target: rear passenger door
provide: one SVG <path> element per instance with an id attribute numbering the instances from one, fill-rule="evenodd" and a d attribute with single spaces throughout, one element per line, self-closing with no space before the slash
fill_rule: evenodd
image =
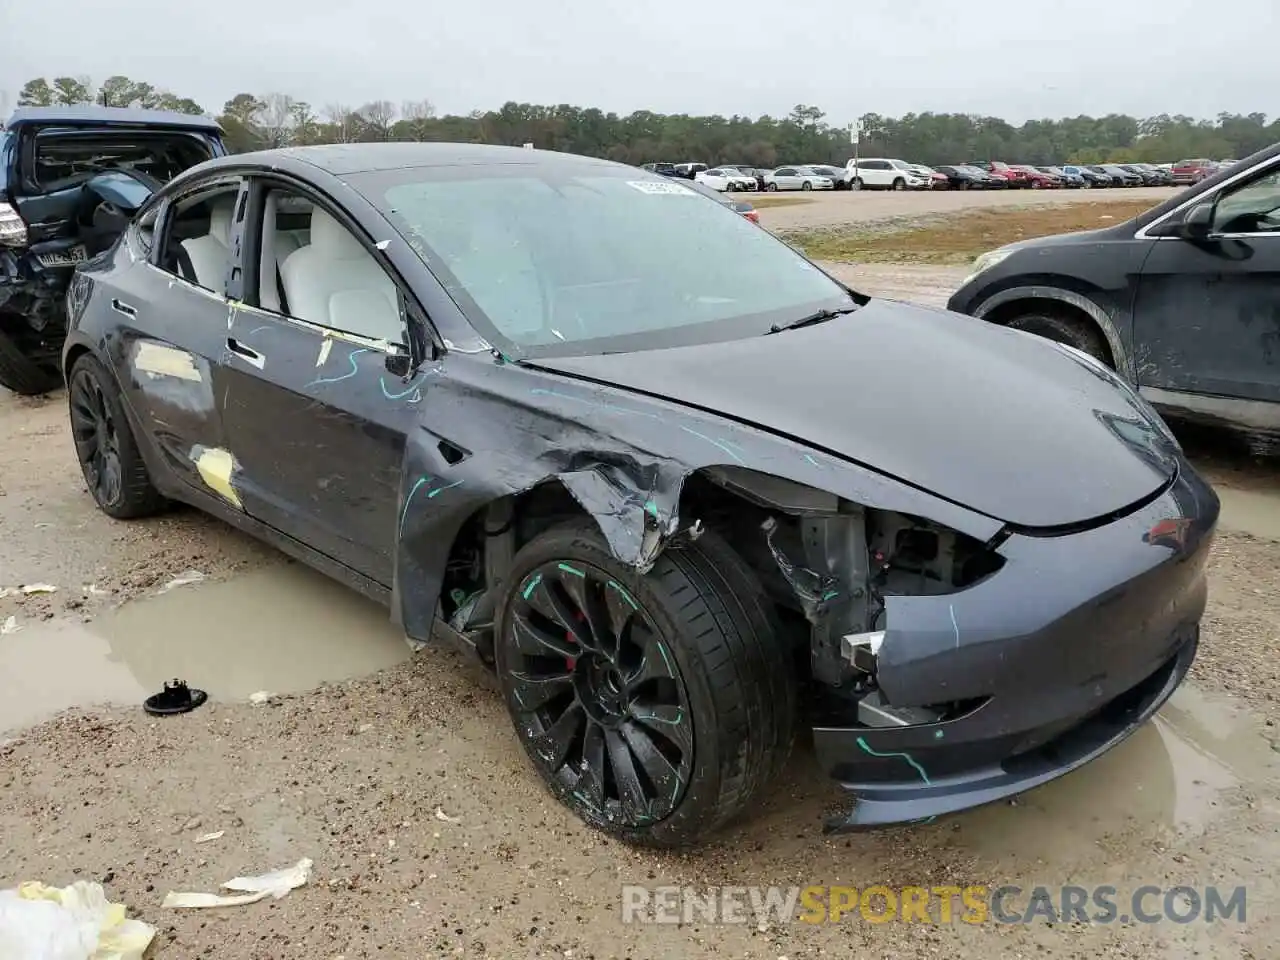
<path id="1" fill-rule="evenodd" d="M 417 422 L 418 404 L 424 401 L 423 374 L 407 381 L 388 370 L 388 358 L 407 355 L 405 293 L 367 237 L 333 201 L 289 180 L 256 179 L 251 193 L 246 261 L 256 266 L 244 274 L 253 279 L 225 332 L 228 351 L 220 372 L 227 438 L 237 463 L 238 486 L 248 514 L 384 586 L 393 584 L 398 499 L 407 431 Z"/>
<path id="2" fill-rule="evenodd" d="M 245 196 L 241 177 L 216 174 L 191 183 L 161 205 L 153 219 L 149 211 L 124 241 L 133 265 L 109 275 L 110 289 L 95 299 L 112 310 L 112 336 L 106 347 L 122 376 L 121 391 L 144 427 L 141 434 L 175 475 L 198 492 L 215 496 L 233 508 L 240 506 L 223 465 L 225 440 L 213 373 L 225 347 L 229 303 L 225 290 L 232 268 L 231 245 L 236 215 L 243 217 Z"/>

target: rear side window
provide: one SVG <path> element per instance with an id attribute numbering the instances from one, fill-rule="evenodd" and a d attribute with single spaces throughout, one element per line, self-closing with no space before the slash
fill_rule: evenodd
<path id="1" fill-rule="evenodd" d="M 114 132 L 99 130 L 77 130 L 61 128 L 44 130 L 36 135 L 28 171 L 29 177 L 42 192 L 54 192 L 78 186 L 99 173 L 109 170 L 122 170 L 139 173 L 163 183 L 211 156 L 208 144 L 201 138 L 185 133 Z"/>

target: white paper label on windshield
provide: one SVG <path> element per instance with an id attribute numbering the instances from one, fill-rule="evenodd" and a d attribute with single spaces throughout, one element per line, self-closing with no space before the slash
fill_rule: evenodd
<path id="1" fill-rule="evenodd" d="M 628 185 L 644 193 L 658 195 L 696 195 L 696 191 L 677 183 L 657 181 L 627 181 Z"/>

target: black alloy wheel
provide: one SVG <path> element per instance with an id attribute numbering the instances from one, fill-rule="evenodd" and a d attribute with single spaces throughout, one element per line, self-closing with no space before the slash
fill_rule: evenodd
<path id="1" fill-rule="evenodd" d="M 123 489 L 123 472 L 117 422 L 107 402 L 103 387 L 92 371 L 81 367 L 72 378 L 69 397 L 72 431 L 78 457 L 91 493 L 98 504 L 105 507 L 114 504 L 120 499 Z"/>
<path id="2" fill-rule="evenodd" d="M 96 504 L 105 514 L 117 519 L 127 519 L 155 514 L 165 508 L 167 501 L 154 487 L 118 394 L 114 380 L 100 362 L 88 353 L 75 360 L 68 379 L 68 401 L 73 441 L 85 481 Z"/>
<path id="3" fill-rule="evenodd" d="M 658 627 L 629 591 L 602 568 L 576 560 L 545 562 L 526 575 L 513 595 L 502 639 L 510 696 L 516 703 L 517 725 L 541 774 L 561 785 L 589 811 L 619 828 L 636 828 L 664 818 L 674 810 L 692 777 L 694 734 L 688 695 L 673 656 Z"/>

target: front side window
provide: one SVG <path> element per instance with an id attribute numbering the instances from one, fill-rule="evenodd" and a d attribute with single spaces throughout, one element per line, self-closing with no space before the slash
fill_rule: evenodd
<path id="1" fill-rule="evenodd" d="M 267 190 L 263 204 L 259 251 L 259 305 L 265 309 L 326 328 L 392 344 L 405 343 L 403 303 L 397 284 L 365 245 L 341 219 L 298 192 L 283 187 Z"/>
<path id="2" fill-rule="evenodd" d="M 848 292 L 769 233 L 682 184 L 638 177 L 636 171 L 596 164 L 533 164 L 474 167 L 441 167 L 357 174 L 349 178 L 390 221 L 443 284 L 483 336 L 527 355 L 578 354 L 760 336 L 773 324 L 805 316 L 819 308 L 852 306 Z"/>
<path id="3" fill-rule="evenodd" d="M 1214 233 L 1227 234 L 1248 233 L 1260 233 L 1273 234 L 1280 233 L 1280 170 L 1273 170 L 1222 196 L 1215 206 L 1212 229 Z"/>

